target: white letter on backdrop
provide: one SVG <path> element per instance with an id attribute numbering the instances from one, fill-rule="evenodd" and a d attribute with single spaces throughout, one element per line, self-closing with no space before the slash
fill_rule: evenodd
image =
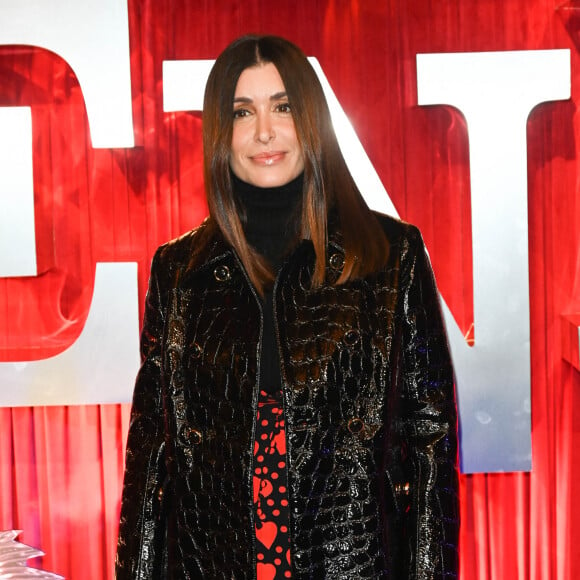
<path id="1" fill-rule="evenodd" d="M 531 469 L 530 386 L 530 353 L 526 123 L 530 112 L 539 103 L 570 98 L 570 50 L 547 50 L 485 53 L 417 54 L 418 100 L 420 105 L 452 105 L 462 112 L 467 122 L 469 140 L 471 185 L 475 345 L 469 348 L 447 307 L 445 311 L 457 377 L 461 427 L 462 471 L 468 472 L 518 471 Z"/>
<path id="2" fill-rule="evenodd" d="M 80 1 L 60 0 L 3 0 L 0 9 L 0 45 L 29 45 L 43 48 L 57 54 L 71 66 L 81 86 L 86 106 L 93 148 L 134 147 L 132 112 L 128 17 L 127 0 L 84 0 Z"/>
<path id="3" fill-rule="evenodd" d="M 4 0 L 0 9 L 0 45 L 30 45 L 52 51 L 68 62 L 78 78 L 85 100 L 93 147 L 103 148 L 134 147 L 132 114 L 128 18 L 127 0 L 84 0 L 80 2 L 65 0 Z M 40 361 L 0 363 L 0 406 L 89 404 L 130 401 L 135 375 L 139 365 L 137 268 L 135 263 L 98 263 L 90 312 L 80 337 L 71 347 L 59 355 Z M 18 131 L 0 131 L 0 149 L 19 152 L 20 164 L 5 168 L 9 161 L 3 152 L 1 161 L 0 186 L 0 277 L 35 276 L 36 268 L 30 110 L 25 107 L 5 107 L 0 117 L 2 127 L 18 124 Z"/>
<path id="4" fill-rule="evenodd" d="M 34 202 L 32 163 L 32 125 L 30 107 L 0 107 L 0 277 L 17 276 L 37 276 L 35 237 Z"/>

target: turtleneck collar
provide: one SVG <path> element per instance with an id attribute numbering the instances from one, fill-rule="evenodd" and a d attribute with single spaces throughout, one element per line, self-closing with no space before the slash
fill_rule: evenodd
<path id="1" fill-rule="evenodd" d="M 253 246 L 276 267 L 291 244 L 295 241 L 299 222 L 303 183 L 303 173 L 288 183 L 281 186 L 264 188 L 258 187 L 243 181 L 232 173 L 232 182 L 235 195 L 241 207 L 244 230 L 248 242 Z"/>

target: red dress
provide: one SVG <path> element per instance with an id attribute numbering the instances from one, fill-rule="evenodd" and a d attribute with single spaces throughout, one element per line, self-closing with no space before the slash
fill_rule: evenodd
<path id="1" fill-rule="evenodd" d="M 278 580 L 291 578 L 289 530 L 289 505 L 287 491 L 286 448 L 286 438 L 281 394 L 274 396 L 261 390 L 259 400 L 256 427 L 256 438 L 254 448 L 253 497 L 255 522 L 257 580 Z"/>

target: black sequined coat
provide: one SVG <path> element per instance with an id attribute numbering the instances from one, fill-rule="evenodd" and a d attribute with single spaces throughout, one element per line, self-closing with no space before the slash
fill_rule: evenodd
<path id="1" fill-rule="evenodd" d="M 374 275 L 339 286 L 309 287 L 315 257 L 311 242 L 303 241 L 285 262 L 274 287 L 274 309 L 282 372 L 286 424 L 293 577 L 300 579 L 451 579 L 457 574 L 458 511 L 456 410 L 452 368 L 432 271 L 417 228 L 380 215 L 391 248 L 387 267 Z M 255 579 L 254 531 L 251 484 L 261 330 L 261 304 L 233 250 L 206 224 L 159 249 L 153 260 L 141 343 L 143 363 L 136 382 L 128 442 L 117 559 L 117 579 Z M 339 233 L 330 233 L 327 270 L 329 282 L 337 278 L 344 262 Z"/>

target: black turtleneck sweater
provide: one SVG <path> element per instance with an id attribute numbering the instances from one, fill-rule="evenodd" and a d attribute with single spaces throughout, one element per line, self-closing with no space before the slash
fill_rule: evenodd
<path id="1" fill-rule="evenodd" d="M 232 175 L 235 195 L 245 212 L 244 229 L 247 241 L 262 255 L 269 261 L 275 273 L 279 270 L 287 253 L 293 246 L 297 238 L 297 229 L 302 195 L 303 175 L 299 176 L 289 183 L 282 186 L 269 188 L 260 188 L 247 183 Z M 263 308 L 263 316 L 264 322 L 260 360 L 260 371 L 259 385 L 261 390 L 273 394 L 281 390 L 281 373 L 273 311 L 272 290 L 268 289 L 264 293 Z"/>

